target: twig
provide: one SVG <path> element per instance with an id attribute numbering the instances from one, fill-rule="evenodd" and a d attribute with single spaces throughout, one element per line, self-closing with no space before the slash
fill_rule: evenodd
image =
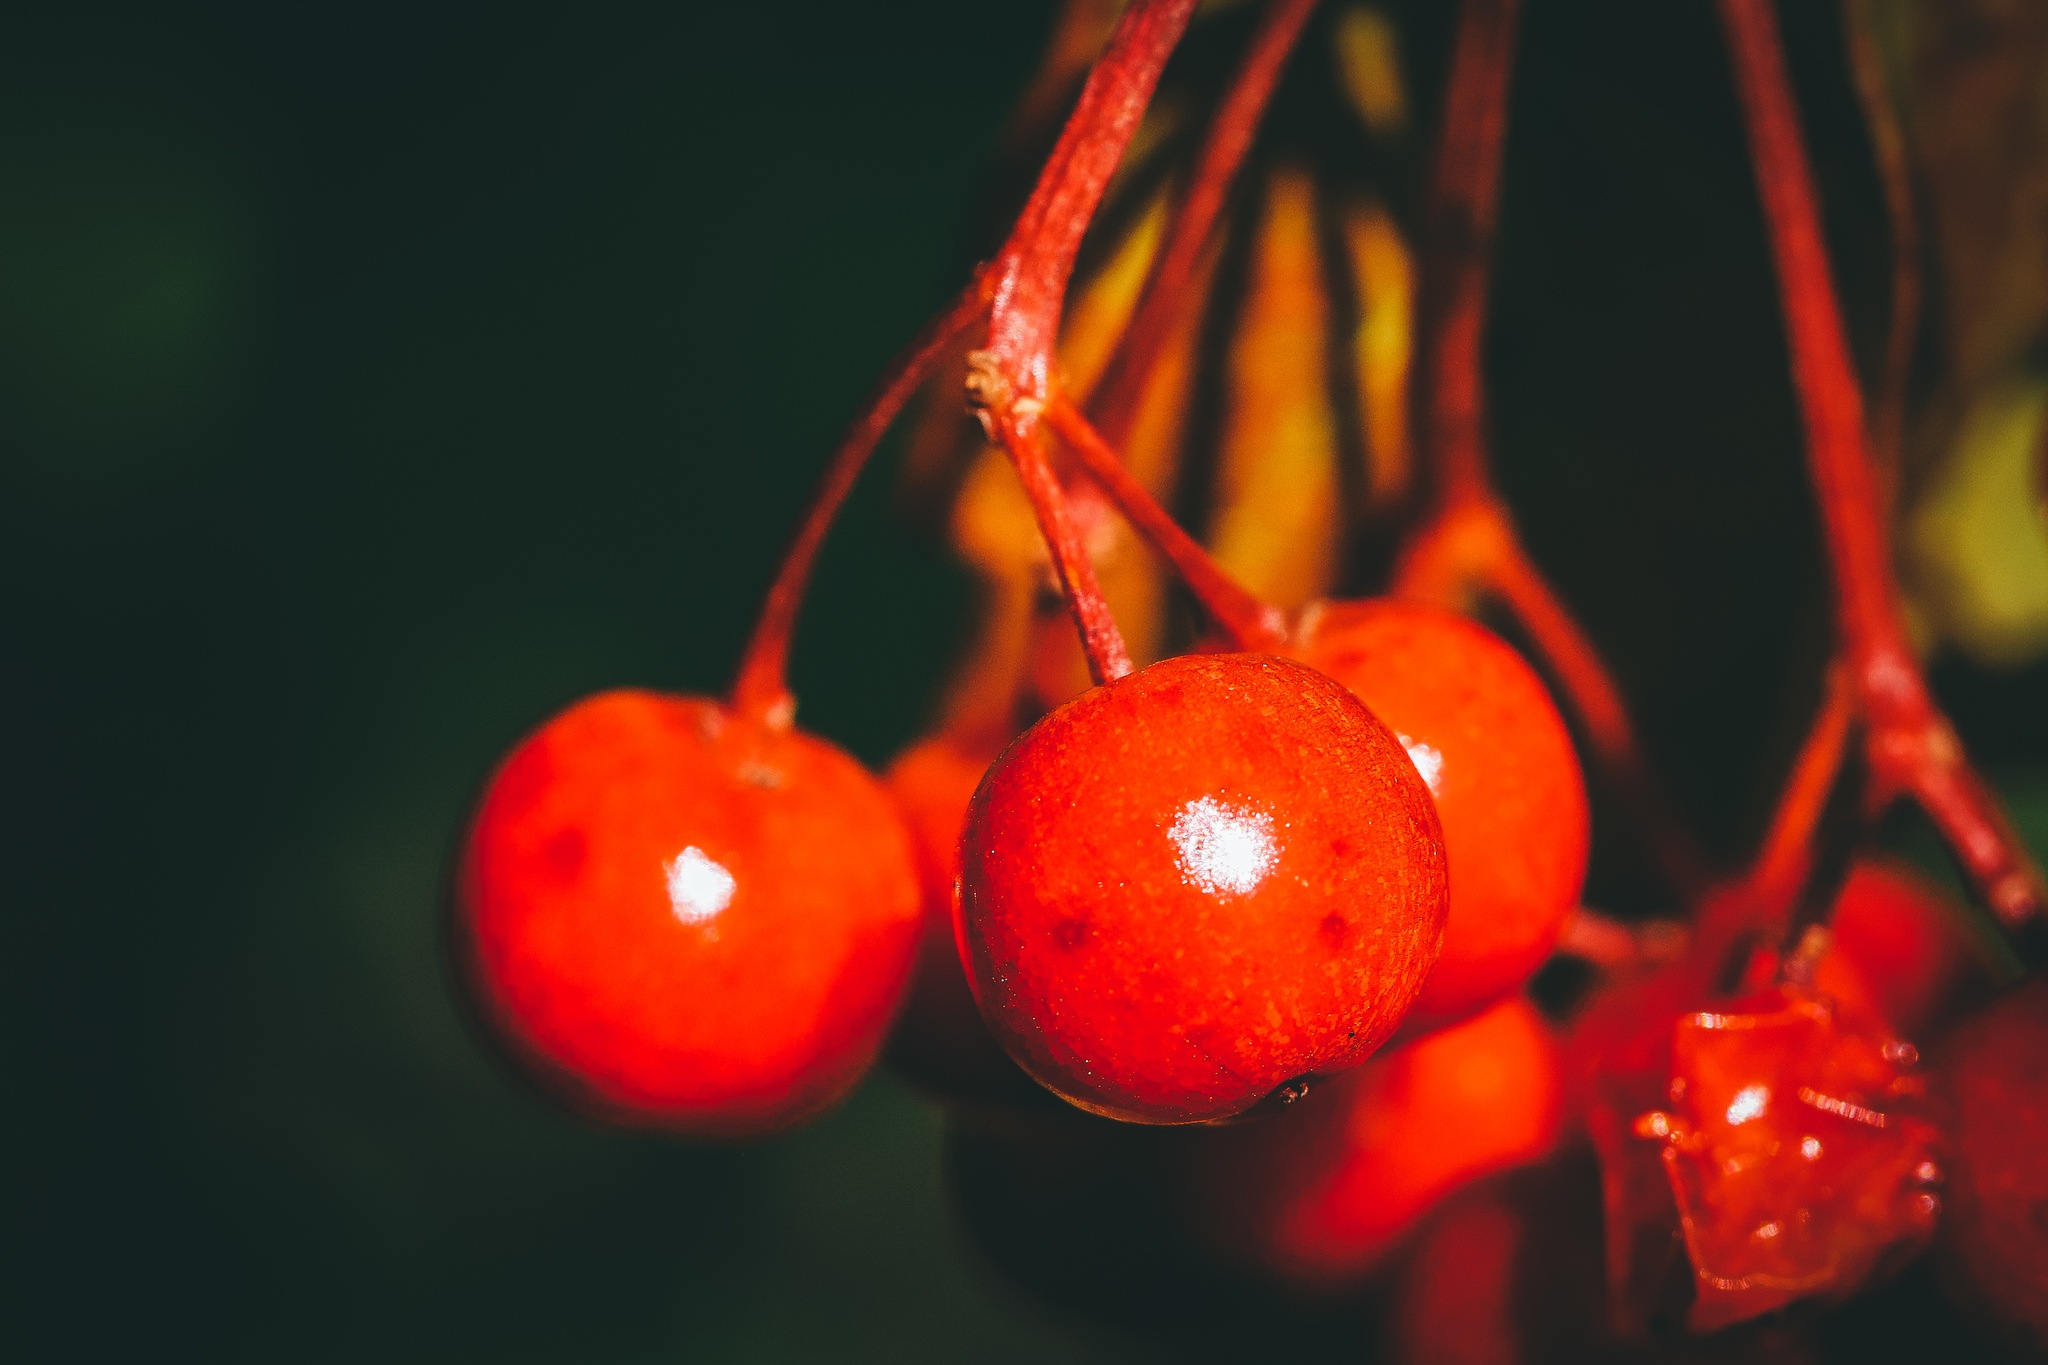
<path id="1" fill-rule="evenodd" d="M 1116 506 L 1172 565 L 1212 619 L 1240 650 L 1275 650 L 1284 643 L 1287 629 L 1282 614 L 1244 588 L 1195 541 L 1129 472 L 1115 450 L 1070 402 L 1058 396 L 1044 414 L 1047 423 L 1057 432 Z"/>
<path id="2" fill-rule="evenodd" d="M 1685 923 L 1666 919 L 1624 924 L 1583 906 L 1576 908 L 1565 923 L 1557 946 L 1558 950 L 1610 972 L 1637 971 L 1658 967 L 1677 960 L 1687 950 L 1693 935 Z"/>
<path id="3" fill-rule="evenodd" d="M 979 275 L 949 306 L 927 323 L 916 339 L 892 360 L 858 417 L 851 423 L 831 458 L 763 603 L 731 688 L 733 709 L 782 729 L 793 723 L 795 705 L 787 689 L 786 670 L 791 637 L 816 558 L 831 525 L 866 462 L 898 414 L 954 343 L 987 313 L 988 301 Z"/>
<path id="4" fill-rule="evenodd" d="M 1046 460 L 1038 423 L 1057 386 L 1054 355 L 1065 292 L 1081 239 L 1155 89 L 1159 76 L 1193 13 L 1196 0 L 1136 0 L 1119 21 L 1008 240 L 988 268 L 992 299 L 987 348 L 969 356 L 968 396 L 988 432 L 1012 457 L 1045 537 L 1065 599 L 1076 620 L 1092 676 L 1099 685 L 1131 672 L 1131 660 L 1100 590 L 1093 566 L 1067 514 L 1066 499 Z"/>
<path id="5" fill-rule="evenodd" d="M 1208 129 L 1185 194 L 1118 347 L 1089 404 L 1099 430 L 1112 449 L 1126 444 L 1141 395 L 1186 303 L 1186 295 L 1212 231 L 1287 61 L 1317 0 L 1269 0 L 1239 68 Z"/>
<path id="6" fill-rule="evenodd" d="M 1908 640 L 1885 527 L 1884 502 L 1867 443 L 1862 395 L 1849 356 L 1820 229 L 1819 213 L 1773 13 L 1767 0 L 1720 0 L 1778 277 L 1806 438 L 1808 465 L 1817 492 L 1833 576 L 1841 651 L 1862 719 L 1871 777 L 1866 808 L 1874 814 L 1902 795 L 1911 795 L 1926 811 L 1978 892 L 2011 933 L 2024 929 L 2048 907 L 2048 889 L 1993 795 L 1969 763 L 1949 723 L 1933 700 Z"/>
<path id="7" fill-rule="evenodd" d="M 1706 884 L 1705 863 L 1647 766 L 1619 690 L 1590 640 L 1522 547 L 1510 514 L 1493 483 L 1487 448 L 1482 354 L 1519 0 L 1467 0 L 1458 32 L 1428 209 L 1421 305 L 1424 448 L 1433 482 L 1429 514 L 1402 548 L 1392 590 L 1402 596 L 1469 613 L 1482 592 L 1500 600 L 1523 626 L 1587 731 L 1596 757 L 1648 841 L 1670 883 L 1688 898 Z"/>
<path id="8" fill-rule="evenodd" d="M 1891 257 L 1891 296 L 1885 359 L 1870 420 L 1871 445 L 1888 495 L 1895 492 L 1900 470 L 1906 400 L 1919 325 L 1922 299 L 1920 232 L 1904 134 L 1885 55 L 1876 36 L 1870 0 L 1842 0 L 1843 19 L 1851 70 L 1862 106 L 1887 211 Z"/>

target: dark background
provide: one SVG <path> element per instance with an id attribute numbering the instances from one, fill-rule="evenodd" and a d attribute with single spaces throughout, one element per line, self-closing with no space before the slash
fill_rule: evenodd
<path id="1" fill-rule="evenodd" d="M 937 1111 L 885 1076 L 806 1132 L 743 1148 L 595 1132 L 540 1104 L 486 1059 L 446 991 L 435 946 L 441 869 L 475 785 L 513 738 L 577 695 L 617 683 L 719 689 L 808 482 L 879 366 L 959 281 L 979 242 L 988 148 L 1048 29 L 1048 5 L 518 6 L 429 1 L 265 6 L 188 1 L 0 11 L 0 1160 L 0 1338 L 37 1359 L 747 1360 L 1144 1358 L 1151 1348 L 1006 1289 L 949 1225 Z M 1503 477 L 1542 558 L 1613 656 L 1680 800 L 1724 857 L 1751 839 L 1811 697 L 1826 616 L 1767 260 L 1707 5 L 1532 4 L 1515 111 L 1493 353 Z M 865 484 L 827 554 L 794 661 L 806 724 L 879 763 L 917 731 L 964 615 L 967 589 L 940 549 L 899 524 L 884 475 Z M 1853 322 L 1869 356 L 1883 323 L 1885 233 L 1827 5 L 1799 2 L 1787 14 Z M 1949 665 L 1939 677 L 1965 731 L 2035 823 L 2048 805 L 2041 672 L 1998 678 Z M 1414 83 L 1426 102 L 1438 75 L 1446 10 L 1412 4 Z M 1607 853 L 1595 891 L 1623 911 L 1660 909 L 1624 854 Z"/>

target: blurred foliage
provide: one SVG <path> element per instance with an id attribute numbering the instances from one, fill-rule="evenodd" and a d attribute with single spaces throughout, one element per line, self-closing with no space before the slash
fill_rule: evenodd
<path id="1" fill-rule="evenodd" d="M 1914 602 L 1939 635 L 1980 662 L 1993 667 L 2016 667 L 2048 651 L 2048 495 L 2037 488 L 2039 460 L 2048 449 L 2048 374 L 1989 383 L 1976 397 L 1938 470 L 1930 478 L 1906 521 L 1907 555 L 1917 590 Z"/>
<path id="2" fill-rule="evenodd" d="M 1045 6 L 540 7 L 91 1 L 10 14 L 0 54 L 0 992 L 0 1072 L 9 1082 L 0 1192 L 0 1337 L 35 1359 L 752 1360 L 1150 1358 L 1151 1346 L 1016 1293 L 965 1249 L 946 1207 L 937 1112 L 885 1077 L 812 1129 L 748 1149 L 671 1143 L 585 1129 L 533 1099 L 488 1061 L 443 988 L 435 932 L 443 863 L 475 784 L 514 736 L 581 692 L 620 683 L 719 688 L 805 488 L 877 367 L 953 285 L 1001 194 L 980 171 L 1051 19 Z M 1509 160 L 1493 365 L 1502 477 L 1536 552 L 1610 653 L 1688 810 L 1727 853 L 1751 837 L 1818 685 L 1825 605 L 1762 232 L 1708 6 L 1531 5 Z M 794 662 L 807 723 L 879 762 L 923 722 L 964 614 L 966 587 L 940 547 L 901 533 L 883 474 L 864 487 L 829 549 Z M 1884 228 L 1829 6 L 1802 0 L 1786 12 L 1851 320 L 1867 357 L 1883 327 Z M 1959 659 L 1936 676 L 1968 742 L 2001 778 L 2037 848 L 2048 838 L 2048 672 L 1994 673 Z M 1434 109 L 1447 10 L 1395 5 L 1414 109 Z M 1603 904 L 1646 909 L 1643 871 L 1609 838 L 1594 883 Z"/>

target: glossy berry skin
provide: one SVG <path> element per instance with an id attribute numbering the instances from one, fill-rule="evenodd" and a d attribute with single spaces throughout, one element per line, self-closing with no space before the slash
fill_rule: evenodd
<path id="1" fill-rule="evenodd" d="M 1400 1022 L 1438 951 L 1447 896 L 1441 839 L 1429 795 L 1396 740 L 1345 688 L 1294 661 L 1236 653 L 1173 658 L 1094 689 L 1044 717 L 993 765 L 975 796 L 962 846 L 962 939 L 978 1003 L 1000 1043 L 1040 1082 L 1082 1108 L 1131 1122 L 1188 1123 L 1234 1116 L 1294 1079 L 1340 1072 L 1360 1063 Z"/>
<path id="2" fill-rule="evenodd" d="M 1413 1010 L 1411 1032 L 1455 1021 L 1518 989 L 1548 957 L 1581 892 L 1589 849 L 1589 814 L 1583 778 L 1566 728 L 1541 680 L 1511 647 L 1483 628 L 1450 612 L 1389 599 L 1328 604 L 1305 617 L 1291 654 L 1348 686 L 1399 738 L 1430 786 L 1440 816 L 1449 863 L 1451 901 L 1442 954 Z"/>
<path id="3" fill-rule="evenodd" d="M 1956 1027 L 1936 1053 L 1953 1124 L 1953 1163 L 1935 1264 L 1943 1285 L 1988 1334 L 2031 1360 L 2048 1357 L 2048 980 L 2035 975 Z"/>
<path id="4" fill-rule="evenodd" d="M 623 1125 L 743 1137 L 807 1118 L 844 1094 L 871 1064 L 904 988 L 915 948 L 919 893 L 908 840 L 889 797 L 857 762 L 823 740 L 742 718 L 713 700 L 620 690 L 589 697 L 555 717 L 519 745 L 489 781 L 464 846 L 454 909 L 454 942 L 480 1014 L 499 1039 L 547 1087 L 585 1112 Z"/>
<path id="5" fill-rule="evenodd" d="M 1667 1107 L 1641 1115 L 1634 1126 L 1640 1140 L 1658 1143 L 1696 1282 L 1687 1325 L 1703 1333 L 1771 1312 L 1803 1297 L 1846 1297 L 1923 1246 L 1939 1215 L 1943 1159 L 1939 1131 L 1929 1118 L 1915 1049 L 1891 1037 L 1881 1024 L 1845 1016 L 1822 998 L 1790 986 L 1682 1018 L 1675 1027 Z"/>
<path id="6" fill-rule="evenodd" d="M 1266 1122 L 1207 1134 L 1193 1162 L 1194 1221 L 1207 1240 L 1232 1259 L 1247 1259 L 1272 1274 L 1309 1285 L 1335 1286 L 1368 1274 L 1442 1199 L 1483 1176 L 1542 1159 L 1556 1144 L 1562 1125 L 1564 1087 L 1558 1044 L 1539 1012 L 1518 995 L 1473 1018 L 1397 1046 L 1349 1075 L 1334 1080 Z"/>

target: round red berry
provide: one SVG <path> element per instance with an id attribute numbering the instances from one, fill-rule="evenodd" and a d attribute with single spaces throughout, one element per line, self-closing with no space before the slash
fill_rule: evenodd
<path id="1" fill-rule="evenodd" d="M 1457 1025 L 1396 1046 L 1350 1075 L 1336 1079 L 1269 1121 L 1203 1135 L 1190 1160 L 1195 1221 L 1205 1237 L 1227 1256 L 1304 1283 L 1335 1284 L 1367 1274 L 1440 1200 L 1485 1175 L 1542 1159 L 1559 1139 L 1564 1111 L 1560 1049 L 1544 1019 L 1519 995 Z"/>
<path id="2" fill-rule="evenodd" d="M 870 1065 L 902 993 L 915 947 L 919 892 L 907 836 L 885 791 L 857 762 L 825 741 L 743 718 L 713 700 L 617 690 L 580 701 L 521 742 L 490 780 L 467 836 L 454 906 L 457 954 L 485 1023 L 542 1083 L 580 1108 L 616 1122 L 696 1133 L 739 1135 L 770 1130 L 807 1117 L 843 1095 Z"/>
<path id="3" fill-rule="evenodd" d="M 884 774 L 884 783 L 902 810 L 917 858 L 924 906 L 917 962 L 908 996 L 886 1049 L 892 1066 L 911 1080 L 951 1099 L 988 1098 L 1014 1087 L 1039 1094 L 989 1034 L 966 978 L 956 932 L 961 837 L 972 797 L 995 753 L 943 736 L 923 740 L 898 755 Z"/>
<path id="4" fill-rule="evenodd" d="M 1045 716 L 992 766 L 975 797 L 962 845 L 962 939 L 978 1001 L 995 1035 L 1030 1074 L 1075 1104 L 1115 1118 L 1154 1123 L 1195 1122 L 1237 1114 L 1295 1079 L 1343 1071 L 1363 1060 L 1398 1025 L 1438 952 L 1447 900 L 1441 835 L 1428 793 L 1394 736 L 1345 688 L 1297 662 L 1257 655 L 1197 655 L 1170 659 L 1092 690 Z"/>
<path id="5" fill-rule="evenodd" d="M 1450 612 L 1390 599 L 1327 605 L 1308 620 L 1293 654 L 1352 689 L 1398 737 L 1434 796 L 1449 861 L 1451 900 L 1442 953 L 1415 1006 L 1411 1027 L 1439 1025 L 1466 1016 L 1519 988 L 1548 957 L 1582 889 L 1589 848 L 1589 804 L 1569 733 L 1540 679 L 1514 650 L 1486 629 Z"/>

